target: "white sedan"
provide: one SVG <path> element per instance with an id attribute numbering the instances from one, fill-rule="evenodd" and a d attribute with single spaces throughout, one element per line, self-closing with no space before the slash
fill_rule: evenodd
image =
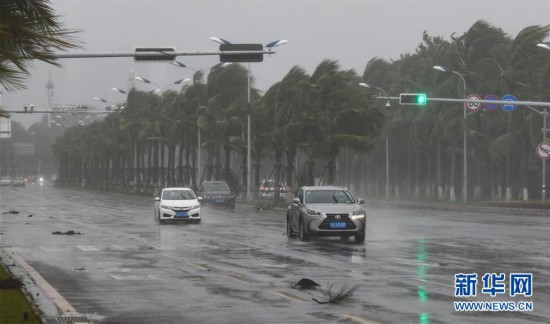
<path id="1" fill-rule="evenodd" d="M 190 221 L 198 223 L 201 221 L 200 214 L 200 202 L 203 198 L 196 196 L 192 189 L 183 187 L 176 187 L 172 188 L 163 188 L 160 192 L 159 196 L 154 198 L 154 218 L 160 223 L 170 220 L 186 221 Z"/>

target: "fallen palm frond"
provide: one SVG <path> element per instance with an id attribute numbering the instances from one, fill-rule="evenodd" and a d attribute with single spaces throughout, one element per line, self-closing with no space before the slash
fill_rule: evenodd
<path id="1" fill-rule="evenodd" d="M 314 301 L 320 304 L 337 304 L 342 302 L 351 297 L 356 290 L 361 286 L 357 285 L 350 288 L 349 289 L 348 284 L 344 284 L 337 293 L 333 291 L 333 285 L 332 283 L 328 285 L 327 290 L 321 289 L 320 290 L 326 300 L 322 301 L 315 298 L 312 298 Z"/>

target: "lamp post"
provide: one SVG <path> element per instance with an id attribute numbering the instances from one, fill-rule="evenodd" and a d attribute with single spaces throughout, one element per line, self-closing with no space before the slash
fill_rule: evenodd
<path id="1" fill-rule="evenodd" d="M 386 199 L 389 199 L 390 195 L 389 188 L 390 188 L 389 179 L 389 135 L 390 134 L 386 133 L 385 143 L 386 149 L 386 187 L 385 189 Z M 391 106 L 389 99 L 389 96 L 387 95 L 386 91 L 381 88 L 375 86 L 365 82 L 359 83 L 360 86 L 365 87 L 371 89 L 375 89 L 381 91 L 384 96 L 384 97 L 388 98 L 388 99 L 386 103 L 386 107 L 388 110 Z"/>
<path id="2" fill-rule="evenodd" d="M 246 201 L 251 201 L 251 190 L 250 192 L 251 178 L 250 166 L 251 164 L 251 119 L 250 112 L 249 110 L 247 117 L 247 168 Z M 248 63 L 247 68 L 247 102 L 250 111 L 250 92 L 251 92 L 250 85 L 250 63 Z M 264 46 L 270 50 L 274 47 L 286 44 L 289 41 L 285 40 L 279 40 L 268 43 Z M 222 38 L 216 37 L 210 37 L 210 40 L 220 44 L 227 45 L 232 43 Z"/>
<path id="3" fill-rule="evenodd" d="M 466 119 L 466 115 L 467 113 L 466 108 L 466 104 L 463 104 L 463 124 L 464 122 L 463 129 L 464 127 L 463 134 L 463 201 L 467 203 L 467 195 L 468 190 L 467 185 L 467 142 Z M 440 71 L 447 73 L 452 73 L 460 77 L 463 83 L 463 98 L 467 97 L 466 96 L 466 83 L 465 79 L 463 75 L 455 71 L 443 66 L 433 66 L 434 69 Z"/>

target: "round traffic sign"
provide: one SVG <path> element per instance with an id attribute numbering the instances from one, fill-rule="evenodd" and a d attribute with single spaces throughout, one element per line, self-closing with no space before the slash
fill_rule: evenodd
<path id="1" fill-rule="evenodd" d="M 466 105 L 466 107 L 469 111 L 474 112 L 478 111 L 481 106 L 481 104 L 480 103 L 472 102 L 467 102 Z M 468 100 L 481 100 L 481 97 L 476 94 L 472 94 L 467 97 Z"/>
<path id="2" fill-rule="evenodd" d="M 498 104 L 486 103 L 482 104 L 486 111 L 491 112 L 496 111 L 498 108 Z M 495 95 L 489 94 L 491 95 L 487 95 L 482 99 L 487 100 L 497 100 L 500 98 Z"/>
<path id="3" fill-rule="evenodd" d="M 510 104 L 504 104 L 503 103 L 502 108 L 504 111 L 514 111 L 516 107 L 516 105 Z M 516 97 L 510 94 L 504 96 L 500 99 L 503 101 L 517 101 Z"/>
<path id="4" fill-rule="evenodd" d="M 536 152 L 537 156 L 541 159 L 548 159 L 550 156 L 550 144 L 545 142 L 543 142 L 537 145 Z"/>

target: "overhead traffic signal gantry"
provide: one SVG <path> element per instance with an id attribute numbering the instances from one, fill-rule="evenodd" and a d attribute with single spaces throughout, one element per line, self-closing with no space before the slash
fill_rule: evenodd
<path id="1" fill-rule="evenodd" d="M 403 105 L 426 105 L 427 101 L 427 97 L 426 94 L 418 94 L 420 93 L 410 94 L 406 93 L 404 94 L 400 94 L 400 104 Z"/>

